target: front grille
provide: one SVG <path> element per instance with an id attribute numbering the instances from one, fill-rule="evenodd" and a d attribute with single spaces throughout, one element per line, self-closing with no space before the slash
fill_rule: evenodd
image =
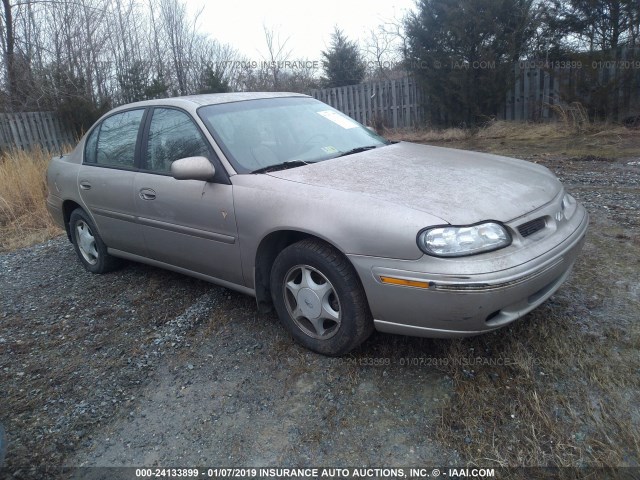
<path id="1" fill-rule="evenodd" d="M 525 223 L 517 227 L 519 232 L 523 237 L 527 237 L 541 230 L 545 227 L 546 223 L 544 217 L 540 217 Z"/>

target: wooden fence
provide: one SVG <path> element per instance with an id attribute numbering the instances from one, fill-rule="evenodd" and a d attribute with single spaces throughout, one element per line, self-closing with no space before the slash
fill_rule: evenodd
<path id="1" fill-rule="evenodd" d="M 572 67 L 568 68 L 522 68 L 517 65 L 513 68 L 514 85 L 507 95 L 504 109 L 498 115 L 499 119 L 545 121 L 554 118 L 557 113 L 556 106 L 563 110 L 571 103 L 577 102 L 587 108 L 591 116 L 604 120 L 623 121 L 626 117 L 640 115 L 640 68 L 628 69 L 611 67 L 601 68 Z M 620 61 L 621 66 L 631 62 Z M 636 61 L 634 65 L 640 65 L 640 61 Z"/>
<path id="2" fill-rule="evenodd" d="M 313 97 L 334 107 L 364 125 L 374 125 L 379 122 L 392 128 L 412 127 L 424 123 L 425 104 L 423 91 L 417 86 L 417 82 L 411 77 L 406 77 L 394 80 L 371 82 L 348 86 L 316 90 L 311 93 Z"/>
<path id="3" fill-rule="evenodd" d="M 14 148 L 21 149 L 28 149 L 37 146 L 53 151 L 60 150 L 63 145 L 76 143 L 74 137 L 53 112 L 20 112 L 16 113 L 0 113 L 0 150 L 6 150 Z"/>
<path id="4" fill-rule="evenodd" d="M 505 105 L 503 111 L 498 114 L 498 119 L 519 121 L 524 120 L 550 120 L 553 116 L 553 106 L 562 104 L 558 71 L 552 73 L 541 68 L 521 68 L 517 65 L 513 67 L 514 85 L 511 90 L 507 93 Z"/>
<path id="5" fill-rule="evenodd" d="M 596 70 L 585 67 L 571 68 L 547 68 L 531 65 L 514 65 L 512 70 L 513 86 L 507 94 L 504 105 L 498 113 L 496 118 L 512 121 L 548 121 L 557 117 L 558 111 L 568 108 L 572 102 L 578 102 L 593 109 L 588 113 L 599 115 L 595 110 L 606 111 L 606 119 L 622 122 L 627 116 L 640 115 L 640 68 L 621 70 L 608 67 Z M 421 89 L 411 76 L 395 80 L 364 83 L 356 85 L 318 90 L 312 92 L 313 97 L 330 105 L 365 125 L 375 125 L 377 121 L 382 121 L 386 127 L 395 128 L 412 127 L 423 124 L 431 117 L 427 92 Z"/>

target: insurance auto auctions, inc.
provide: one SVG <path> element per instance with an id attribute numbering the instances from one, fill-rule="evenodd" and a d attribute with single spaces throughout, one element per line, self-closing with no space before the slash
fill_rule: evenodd
<path id="1" fill-rule="evenodd" d="M 449 469 L 442 472 L 438 469 L 412 468 L 260 468 L 258 472 L 259 477 L 276 478 L 341 478 L 345 479 L 350 478 L 435 478 L 440 476 L 455 477 L 493 477 L 495 474 L 494 469 Z"/>

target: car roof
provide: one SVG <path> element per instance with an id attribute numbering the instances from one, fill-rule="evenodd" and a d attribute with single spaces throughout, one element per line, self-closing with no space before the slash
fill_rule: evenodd
<path id="1" fill-rule="evenodd" d="M 129 109 L 135 107 L 158 106 L 158 105 L 180 107 L 189 110 L 194 110 L 201 106 L 228 103 L 251 100 L 288 97 L 310 97 L 304 94 L 289 92 L 234 92 L 232 93 L 221 93 L 194 95 L 143 101 L 128 104 L 120 106 L 112 110 L 112 112 L 119 110 Z"/>

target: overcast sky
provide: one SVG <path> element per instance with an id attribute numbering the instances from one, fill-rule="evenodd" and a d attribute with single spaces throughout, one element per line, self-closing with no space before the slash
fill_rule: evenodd
<path id="1" fill-rule="evenodd" d="M 261 60 L 266 53 L 263 24 L 279 33 L 281 43 L 289 38 L 286 45 L 292 52 L 291 59 L 304 58 L 311 60 L 321 60 L 321 52 L 328 46 L 334 25 L 338 25 L 351 40 L 364 40 L 370 30 L 381 24 L 396 18 L 401 18 L 403 14 L 414 7 L 415 0 L 322 0 L 315 2 L 306 2 L 290 0 L 268 0 L 264 1 L 248 0 L 223 1 L 203 0 L 186 0 L 192 12 L 204 7 L 199 23 L 201 30 L 208 33 L 220 42 L 229 43 L 243 54 L 252 59 Z"/>

